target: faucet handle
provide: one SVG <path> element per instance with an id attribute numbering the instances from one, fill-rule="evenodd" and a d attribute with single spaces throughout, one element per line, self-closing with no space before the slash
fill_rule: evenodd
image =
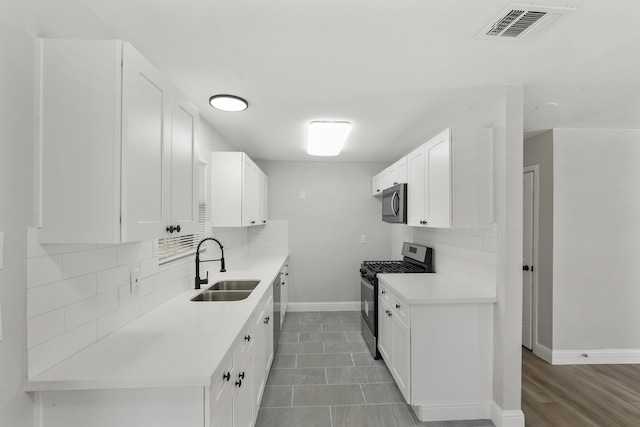
<path id="1" fill-rule="evenodd" d="M 202 284 L 208 284 L 208 277 L 209 273 L 207 270 L 205 279 L 202 280 Z"/>

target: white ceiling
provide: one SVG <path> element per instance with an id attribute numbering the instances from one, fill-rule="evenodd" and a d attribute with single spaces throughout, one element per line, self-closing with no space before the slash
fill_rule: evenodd
<path id="1" fill-rule="evenodd" d="M 39 13 L 35 31 L 45 37 L 115 37 L 129 41 L 199 106 L 201 115 L 230 142 L 257 159 L 298 160 L 319 160 L 305 154 L 306 124 L 314 119 L 351 120 L 353 130 L 338 161 L 392 161 L 447 125 L 429 120 L 457 107 L 467 89 L 498 84 L 524 84 L 525 132 L 534 132 L 555 127 L 601 127 L 640 128 L 640 0 L 538 0 L 527 4 L 574 7 L 575 11 L 558 20 L 532 40 L 526 42 L 477 40 L 476 35 L 512 2 L 496 0 L 60 0 L 35 0 Z M 222 113 L 208 106 L 208 97 L 218 93 L 231 93 L 248 99 L 250 108 L 242 113 Z M 547 103 L 557 103 L 557 107 L 541 105 Z"/>

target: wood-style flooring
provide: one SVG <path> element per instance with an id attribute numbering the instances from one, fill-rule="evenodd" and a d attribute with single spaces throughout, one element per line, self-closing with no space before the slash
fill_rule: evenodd
<path id="1" fill-rule="evenodd" d="M 589 427 L 612 427 L 616 426 L 633 427 L 640 426 L 640 365 L 551 365 L 536 356 L 531 352 L 523 348 L 522 383 L 522 409 L 525 415 L 525 426 L 530 427 Z"/>

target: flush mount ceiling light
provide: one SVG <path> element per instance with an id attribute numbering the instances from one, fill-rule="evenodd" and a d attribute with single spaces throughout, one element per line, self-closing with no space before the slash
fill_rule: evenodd
<path id="1" fill-rule="evenodd" d="M 344 143 L 352 127 L 349 122 L 339 121 L 315 121 L 308 124 L 308 140 L 307 153 L 316 156 L 335 156 L 339 154 Z"/>
<path id="2" fill-rule="evenodd" d="M 236 112 L 242 111 L 248 108 L 248 102 L 242 98 L 237 96 L 225 94 L 213 95 L 209 100 L 210 105 L 215 108 L 223 111 Z"/>

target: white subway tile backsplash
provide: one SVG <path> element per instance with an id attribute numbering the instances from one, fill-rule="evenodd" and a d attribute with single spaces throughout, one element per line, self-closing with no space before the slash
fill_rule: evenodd
<path id="1" fill-rule="evenodd" d="M 126 284 L 129 284 L 130 280 L 130 272 L 134 269 L 138 268 L 138 263 L 126 265 L 101 271 L 97 273 L 97 292 L 100 293 L 113 289 L 115 289 Z"/>
<path id="2" fill-rule="evenodd" d="M 437 273 L 457 281 L 492 294 L 496 294 L 497 259 L 496 254 L 497 230 L 495 226 L 491 229 L 483 230 L 435 229 L 413 229 L 413 241 L 434 248 L 434 265 Z"/>
<path id="3" fill-rule="evenodd" d="M 27 287 L 29 288 L 38 286 L 62 279 L 62 255 L 57 255 L 53 256 L 43 256 L 27 259 Z"/>
<path id="4" fill-rule="evenodd" d="M 160 271 L 159 266 L 159 260 L 157 255 L 152 258 L 141 260 L 139 264 L 140 272 L 140 278 L 146 278 L 152 276 L 156 274 Z"/>
<path id="5" fill-rule="evenodd" d="M 115 267 L 117 266 L 117 246 L 108 247 L 80 252 L 69 253 L 62 255 L 63 274 L 63 278 L 70 278 L 85 275 L 83 274 L 93 273 Z"/>
<path id="6" fill-rule="evenodd" d="M 156 277 L 153 276 L 142 279 L 140 282 L 140 285 L 139 296 L 144 296 L 149 294 L 153 292 L 155 288 L 155 278 Z"/>
<path id="7" fill-rule="evenodd" d="M 92 296 L 96 294 L 96 274 L 90 274 L 88 275 L 59 281 L 27 290 L 27 317 L 31 318 L 55 309 L 60 308 Z"/>
<path id="8" fill-rule="evenodd" d="M 131 322 L 140 316 L 140 300 L 134 300 L 129 304 L 121 306 L 117 309 L 106 314 L 97 319 L 97 339 L 100 339 Z"/>
<path id="9" fill-rule="evenodd" d="M 71 330 L 85 323 L 93 320 L 102 315 L 114 310 L 118 307 L 118 291 L 114 289 L 86 299 L 65 307 L 65 330 Z"/>
<path id="10" fill-rule="evenodd" d="M 146 242 L 141 242 L 119 245 L 117 248 L 117 265 L 124 265 L 133 263 L 143 259 L 148 259 L 153 257 L 152 245 L 153 241 L 144 241 Z"/>
<path id="11" fill-rule="evenodd" d="M 30 349 L 28 355 L 28 375 L 31 377 L 37 375 L 96 341 L 97 337 L 97 330 L 96 321 L 92 321 L 56 337 L 46 342 L 36 346 Z"/>
<path id="12" fill-rule="evenodd" d="M 57 310 L 51 311 L 42 315 L 28 319 L 27 326 L 27 344 L 28 348 L 31 348 L 47 341 L 65 332 L 64 323 L 65 317 L 63 308 Z"/>

